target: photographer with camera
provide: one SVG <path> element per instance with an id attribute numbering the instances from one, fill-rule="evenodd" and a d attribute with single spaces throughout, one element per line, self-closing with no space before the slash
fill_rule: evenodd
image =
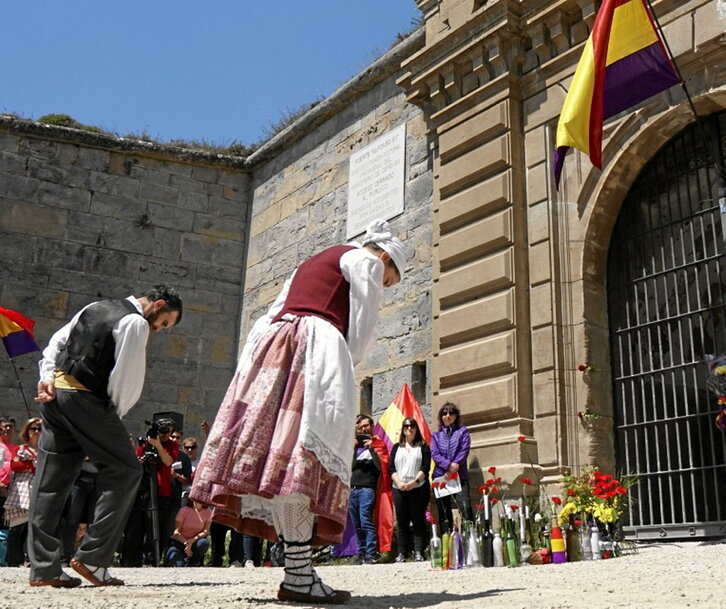
<path id="1" fill-rule="evenodd" d="M 379 561 L 379 542 L 376 523 L 374 519 L 374 510 L 381 497 L 382 490 L 379 483 L 384 472 L 387 478 L 388 466 L 388 452 L 384 442 L 373 434 L 373 419 L 367 415 L 359 414 L 356 418 L 354 450 L 351 478 L 351 488 L 348 507 L 349 515 L 356 531 L 358 560 L 359 564 L 373 564 Z M 387 486 L 390 490 L 390 481 Z M 386 552 L 391 548 L 385 548 Z"/>
<path id="2" fill-rule="evenodd" d="M 126 525 L 122 550 L 122 567 L 141 567 L 144 563 L 144 553 L 147 561 L 156 566 L 174 529 L 174 519 L 177 511 L 173 499 L 172 476 L 172 464 L 179 459 L 179 444 L 170 437 L 175 428 L 175 422 L 171 419 L 162 418 L 152 423 L 146 432 L 146 439 L 140 438 L 136 454 L 143 467 L 143 475 L 135 503 Z"/>

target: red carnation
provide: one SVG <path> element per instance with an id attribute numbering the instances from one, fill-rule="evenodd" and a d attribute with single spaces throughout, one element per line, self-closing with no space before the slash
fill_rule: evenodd
<path id="1" fill-rule="evenodd" d="M 484 506 L 480 503 L 478 503 L 474 506 L 476 510 L 482 510 Z"/>
<path id="2" fill-rule="evenodd" d="M 492 505 L 496 504 L 499 500 L 497 498 L 493 497 L 490 499 L 491 505 Z"/>
<path id="3" fill-rule="evenodd" d="M 496 467 L 494 466 L 490 466 L 487 471 L 491 474 L 494 475 L 496 471 Z"/>
<path id="4" fill-rule="evenodd" d="M 520 506 L 515 504 L 513 504 L 509 507 L 513 510 L 518 510 Z"/>
<path id="5" fill-rule="evenodd" d="M 587 366 L 585 364 L 581 364 L 578 366 L 578 370 L 581 372 L 585 372 L 587 370 Z"/>
<path id="6" fill-rule="evenodd" d="M 527 485 L 531 485 L 533 484 L 531 479 L 526 477 L 522 477 L 521 480 L 522 484 Z"/>
<path id="7" fill-rule="evenodd" d="M 489 491 L 489 487 L 485 484 L 483 485 L 481 485 L 478 490 L 480 494 L 485 494 Z"/>
<path id="8" fill-rule="evenodd" d="M 567 495 L 571 497 L 572 497 L 576 495 L 575 491 L 572 489 L 568 489 L 567 491 Z"/>
<path id="9" fill-rule="evenodd" d="M 453 472 L 455 473 L 451 473 L 449 476 L 450 479 L 455 480 L 459 478 L 459 476 L 458 472 Z"/>
<path id="10" fill-rule="evenodd" d="M 524 435 L 520 435 L 519 437 L 518 435 L 518 441 L 522 443 L 525 442 L 526 438 Z"/>
<path id="11" fill-rule="evenodd" d="M 496 477 L 494 480 L 494 484 L 498 484 L 501 483 L 502 479 L 501 477 Z"/>
<path id="12" fill-rule="evenodd" d="M 616 494 L 624 495 L 625 494 L 628 492 L 626 488 L 621 486 L 618 486 L 615 490 Z"/>
<path id="13" fill-rule="evenodd" d="M 560 497 L 556 496 L 555 496 L 550 500 L 554 503 L 559 506 L 562 504 L 562 501 Z"/>

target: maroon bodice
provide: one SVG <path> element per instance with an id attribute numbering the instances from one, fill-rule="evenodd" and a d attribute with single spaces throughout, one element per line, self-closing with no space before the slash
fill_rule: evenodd
<path id="1" fill-rule="evenodd" d="M 287 313 L 297 316 L 315 316 L 326 320 L 338 329 L 345 338 L 347 336 L 349 317 L 349 302 L 350 284 L 344 277 L 340 269 L 340 259 L 344 253 L 356 248 L 354 246 L 340 245 L 328 248 L 308 259 L 299 266 L 292 281 L 283 309 L 272 321 L 278 321 Z"/>

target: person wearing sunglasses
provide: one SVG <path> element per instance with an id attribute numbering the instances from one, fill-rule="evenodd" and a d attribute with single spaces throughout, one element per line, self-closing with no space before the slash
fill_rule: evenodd
<path id="1" fill-rule="evenodd" d="M 19 446 L 11 462 L 11 468 L 13 473 L 5 505 L 5 520 L 9 527 L 7 554 L 7 565 L 11 567 L 18 567 L 25 564 L 28 527 L 28 514 L 30 506 L 30 493 L 36 470 L 38 444 L 42 429 L 42 420 L 36 416 L 27 420 L 21 428 L 19 435 L 22 442 Z"/>
<path id="2" fill-rule="evenodd" d="M 459 408 L 455 404 L 447 402 L 439 410 L 438 416 L 439 430 L 432 435 L 431 444 L 431 453 L 435 465 L 434 478 L 458 474 L 461 487 L 461 491 L 453 496 L 462 519 L 472 521 L 472 511 L 469 490 L 467 460 L 470 451 L 471 441 L 469 431 L 465 426 L 461 425 Z M 450 532 L 453 521 L 452 495 L 437 498 L 440 529 L 442 533 Z"/>
<path id="3" fill-rule="evenodd" d="M 429 503 L 430 489 L 428 474 L 431 463 L 431 453 L 414 418 L 404 418 L 398 443 L 393 446 L 389 461 L 389 471 L 393 485 L 393 497 L 397 528 L 398 555 L 395 562 L 403 562 L 411 555 L 412 549 L 416 562 L 426 561 L 424 554 L 427 543 L 426 509 Z M 413 529 L 413 539 L 411 535 L 411 525 Z"/>
<path id="4" fill-rule="evenodd" d="M 0 459 L 0 487 L 3 491 L 0 495 L 0 507 L 4 501 L 11 478 L 12 474 L 11 462 L 17 451 L 18 446 L 12 442 L 16 427 L 14 418 L 4 415 L 0 415 L 0 450 L 2 453 L 2 459 Z M 4 526 L 0 521 L 0 528 Z M 0 517 L 3 511 L 0 508 Z"/>
<path id="5" fill-rule="evenodd" d="M 374 220 L 359 243 L 329 247 L 303 262 L 286 282 L 272 307 L 255 323 L 243 348 L 236 372 L 206 442 L 191 492 L 192 499 L 234 509 L 225 515 L 222 509 L 215 510 L 215 520 L 225 521 L 241 532 L 283 542 L 286 572 L 277 594 L 279 600 L 314 604 L 340 604 L 348 600 L 351 593 L 326 586 L 312 567 L 312 546 L 340 543 L 346 526 L 353 446 L 349 435 L 355 424 L 356 386 L 354 366 L 363 359 L 374 338 L 383 289 L 399 283 L 406 264 L 403 243 L 393 234 L 387 221 Z M 310 233 L 309 238 L 316 240 L 322 235 Z"/>

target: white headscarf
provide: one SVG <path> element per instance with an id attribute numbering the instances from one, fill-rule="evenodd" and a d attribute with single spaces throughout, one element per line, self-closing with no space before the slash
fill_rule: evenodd
<path id="1" fill-rule="evenodd" d="M 397 237 L 393 236 L 389 223 L 382 219 L 376 219 L 370 223 L 362 239 L 362 244 L 373 243 L 388 253 L 395 265 L 401 278 L 403 278 L 406 262 L 403 244 Z"/>

